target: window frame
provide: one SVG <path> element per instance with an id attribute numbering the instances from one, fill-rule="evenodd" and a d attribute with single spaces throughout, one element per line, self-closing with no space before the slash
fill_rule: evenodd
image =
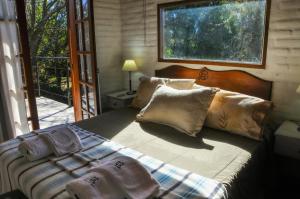
<path id="1" fill-rule="evenodd" d="M 262 49 L 262 63 L 258 64 L 250 63 L 235 62 L 225 61 L 200 60 L 194 59 L 176 59 L 164 58 L 163 53 L 163 24 L 162 13 L 165 8 L 187 5 L 191 4 L 198 3 L 205 5 L 210 2 L 207 0 L 190 0 L 186 1 L 180 1 L 158 4 L 157 5 L 157 38 L 158 46 L 157 44 L 158 56 L 158 62 L 182 63 L 191 64 L 200 64 L 211 65 L 222 66 L 241 67 L 250 68 L 265 69 L 266 65 L 267 50 L 268 42 L 269 22 L 270 16 L 271 2 L 270 0 L 266 0 L 265 15 L 265 16 L 264 39 Z"/>

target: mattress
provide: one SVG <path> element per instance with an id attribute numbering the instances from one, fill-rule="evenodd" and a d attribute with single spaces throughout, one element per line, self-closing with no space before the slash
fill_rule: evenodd
<path id="1" fill-rule="evenodd" d="M 135 119 L 138 110 L 130 108 L 125 108 L 114 111 L 108 112 L 92 119 L 81 121 L 77 125 L 92 132 L 99 134 L 111 140 L 168 163 L 195 173 L 205 177 L 213 179 L 225 184 L 230 198 L 259 198 L 261 195 L 263 180 L 265 176 L 265 168 L 267 167 L 269 146 L 269 138 L 261 142 L 253 140 L 237 135 L 230 134 L 219 130 L 208 128 L 203 128 L 196 138 L 185 135 L 170 127 L 163 125 L 151 123 L 137 123 Z M 269 137 L 271 133 L 266 133 L 264 137 Z"/>

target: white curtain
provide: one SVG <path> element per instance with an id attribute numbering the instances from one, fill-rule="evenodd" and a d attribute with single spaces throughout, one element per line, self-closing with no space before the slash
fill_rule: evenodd
<path id="1" fill-rule="evenodd" d="M 30 132 L 27 120 L 26 107 L 22 80 L 21 69 L 21 64 L 19 56 L 18 56 L 20 52 L 19 47 L 15 8 L 15 0 L 0 0 L 0 74 L 0 79 L 2 86 L 2 90 L 0 91 L 2 94 L 2 100 L 5 108 L 7 108 L 6 123 L 10 124 L 11 128 L 13 132 L 5 132 L 14 136 L 15 136 Z M 8 137 L 12 137 L 11 135 Z"/>

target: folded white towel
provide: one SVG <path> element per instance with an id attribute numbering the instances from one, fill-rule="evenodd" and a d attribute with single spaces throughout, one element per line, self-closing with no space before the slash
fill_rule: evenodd
<path id="1" fill-rule="evenodd" d="M 88 174 L 81 177 L 72 181 L 66 185 L 66 189 L 74 199 L 100 199 L 149 199 L 155 197 L 159 192 L 159 184 L 147 171 L 138 161 L 132 158 L 124 156 L 119 156 L 121 157 L 117 157 L 89 170 Z"/>
<path id="2" fill-rule="evenodd" d="M 67 127 L 61 127 L 53 130 L 48 133 L 43 133 L 39 135 L 41 137 L 45 139 L 53 152 L 56 156 L 61 156 L 70 153 L 78 151 L 82 149 L 82 147 L 80 139 L 77 135 L 77 134 Z"/>
<path id="3" fill-rule="evenodd" d="M 66 185 L 66 189 L 71 196 L 75 199 L 125 199 L 126 197 L 125 193 L 121 190 L 117 183 L 114 180 L 110 173 L 103 173 L 91 172 L 79 178 L 72 181 Z"/>
<path id="4" fill-rule="evenodd" d="M 19 146 L 18 147 L 20 153 L 25 156 L 26 159 L 30 161 L 33 161 L 44 158 L 48 156 L 53 153 L 52 152 L 51 149 L 43 138 L 39 137 L 35 137 L 21 142 Z"/>
<path id="5" fill-rule="evenodd" d="M 153 198 L 158 194 L 159 190 L 159 184 L 148 172 L 138 161 L 132 158 L 125 156 L 120 156 L 108 161 L 107 161 L 99 166 L 91 169 L 90 172 L 96 172 L 100 174 L 106 173 L 110 173 L 121 188 L 126 194 L 127 198 L 136 199 L 142 199 Z"/>

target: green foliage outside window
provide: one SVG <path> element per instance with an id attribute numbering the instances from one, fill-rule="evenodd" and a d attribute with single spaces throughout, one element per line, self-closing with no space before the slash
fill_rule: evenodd
<path id="1" fill-rule="evenodd" d="M 162 39 L 163 52 L 162 56 L 165 59 L 200 60 L 226 62 L 248 63 L 255 64 L 261 64 L 263 57 L 264 34 L 265 32 L 266 0 L 238 1 L 222 0 L 224 1 L 211 1 L 208 3 L 199 2 L 199 3 L 180 5 L 163 8 L 161 17 L 162 25 Z"/>

